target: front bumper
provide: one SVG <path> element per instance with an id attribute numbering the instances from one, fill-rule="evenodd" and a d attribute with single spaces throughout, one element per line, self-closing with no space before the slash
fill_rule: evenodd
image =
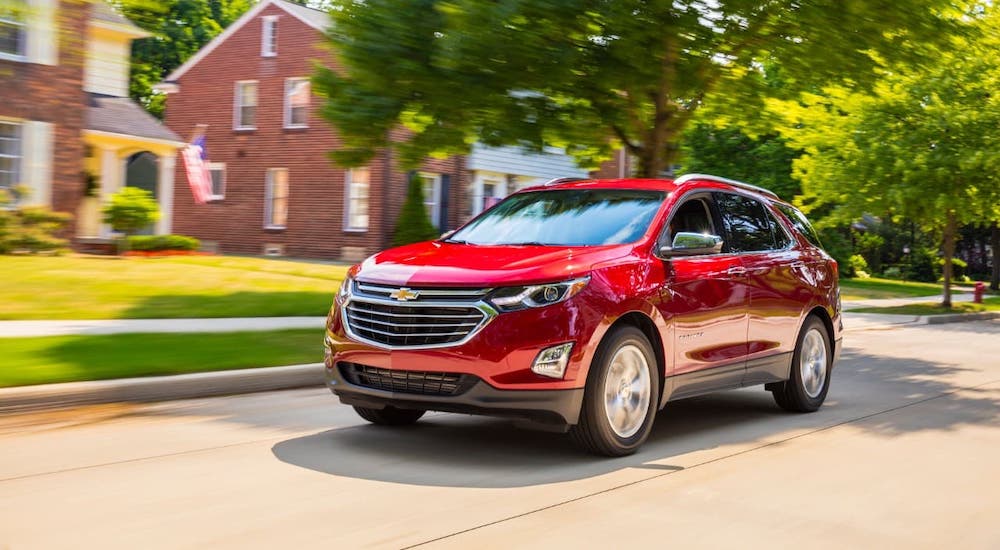
<path id="1" fill-rule="evenodd" d="M 343 404 L 378 409 L 390 406 L 398 408 L 511 417 L 546 425 L 557 426 L 573 425 L 577 423 L 584 392 L 584 388 L 557 390 L 502 390 L 494 388 L 480 379 L 459 395 L 439 396 L 386 391 L 352 384 L 345 379 L 338 368 L 326 368 L 327 385 Z"/>

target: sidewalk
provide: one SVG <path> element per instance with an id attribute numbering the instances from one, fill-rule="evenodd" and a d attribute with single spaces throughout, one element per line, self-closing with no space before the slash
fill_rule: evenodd
<path id="1" fill-rule="evenodd" d="M 942 300 L 942 295 L 935 295 L 931 296 L 902 298 L 876 299 L 854 300 L 845 300 L 842 304 L 845 311 L 858 308 L 871 307 L 891 307 L 907 305 L 919 303 L 934 302 L 940 303 Z M 952 292 L 952 303 L 965 302 L 971 302 L 973 299 L 973 293 L 956 293 Z"/>
<path id="2" fill-rule="evenodd" d="M 102 335 L 126 333 L 196 333 L 281 330 L 285 329 L 308 328 L 323 329 L 325 317 L 259 317 L 257 318 L 206 318 L 184 319 L 150 319 L 31 321 L 0 321 L 0 338 L 72 335 Z"/>

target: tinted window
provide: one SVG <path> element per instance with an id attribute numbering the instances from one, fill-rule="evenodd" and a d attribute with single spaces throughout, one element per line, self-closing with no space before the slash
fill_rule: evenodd
<path id="1" fill-rule="evenodd" d="M 767 219 L 772 232 L 775 248 L 779 250 L 787 248 L 791 243 L 791 239 L 785 230 L 770 211 L 767 211 Z"/>
<path id="2" fill-rule="evenodd" d="M 669 223 L 668 233 L 668 242 L 672 242 L 673 237 L 680 232 L 687 232 L 703 234 L 716 234 L 713 225 L 707 204 L 701 199 L 691 199 L 682 204 L 674 213 Z"/>
<path id="3" fill-rule="evenodd" d="M 756 200 L 743 196 L 725 193 L 713 193 L 728 234 L 727 247 L 730 252 L 744 252 L 770 250 L 774 248 L 774 243 L 766 212 L 761 204 Z"/>
<path id="4" fill-rule="evenodd" d="M 821 242 L 815 230 L 803 214 L 798 210 L 790 206 L 781 204 L 774 205 L 789 219 L 795 229 L 805 237 L 809 242 L 815 246 L 822 248 Z"/>
<path id="5" fill-rule="evenodd" d="M 446 239 L 482 245 L 502 245 L 535 244 L 559 246 L 587 246 L 621 244 L 636 241 L 648 230 L 665 197 L 663 192 L 636 190 L 559 189 L 514 194 Z"/>

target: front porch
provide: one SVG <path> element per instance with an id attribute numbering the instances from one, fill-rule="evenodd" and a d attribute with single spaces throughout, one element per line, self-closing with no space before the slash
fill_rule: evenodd
<path id="1" fill-rule="evenodd" d="M 148 190 L 159 204 L 160 218 L 148 232 L 156 234 L 170 234 L 172 227 L 172 217 L 175 167 L 177 153 L 185 144 L 172 132 L 150 116 L 128 98 L 105 97 L 93 95 L 88 113 L 88 124 L 82 135 L 86 148 L 83 170 L 88 176 L 90 188 L 78 207 L 76 241 L 80 244 L 92 244 L 110 240 L 113 236 L 111 228 L 102 222 L 101 207 L 109 201 L 111 196 L 125 186 L 139 187 Z"/>

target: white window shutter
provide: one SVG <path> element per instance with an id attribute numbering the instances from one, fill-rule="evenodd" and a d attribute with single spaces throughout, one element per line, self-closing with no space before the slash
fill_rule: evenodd
<path id="1" fill-rule="evenodd" d="M 49 65 L 58 65 L 58 34 L 56 26 L 56 8 L 57 0 L 34 0 L 30 6 L 27 22 L 27 48 L 26 55 L 28 62 Z"/>
<path id="2" fill-rule="evenodd" d="M 52 191 L 51 186 L 53 155 L 53 124 L 39 121 L 25 121 L 22 127 L 22 183 L 28 186 L 30 190 L 30 194 L 27 199 L 28 204 L 52 206 Z"/>

